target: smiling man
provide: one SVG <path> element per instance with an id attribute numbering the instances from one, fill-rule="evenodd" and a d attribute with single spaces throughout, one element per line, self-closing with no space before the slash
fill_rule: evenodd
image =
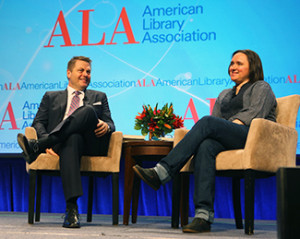
<path id="1" fill-rule="evenodd" d="M 72 228 L 79 228 L 80 224 L 78 211 L 77 200 L 83 193 L 81 184 L 80 165 L 81 155 L 87 155 L 94 156 L 107 154 L 108 144 L 111 133 L 116 130 L 111 115 L 106 94 L 99 91 L 87 90 L 91 80 L 91 62 L 90 58 L 82 56 L 73 57 L 68 63 L 67 74 L 69 82 L 66 90 L 62 91 L 50 91 L 45 93 L 32 125 L 37 130 L 38 140 L 29 140 L 22 134 L 18 134 L 18 142 L 23 151 L 23 157 L 29 164 L 35 161 L 38 155 L 43 152 L 60 156 L 60 171 L 66 203 L 66 212 L 63 227 Z"/>

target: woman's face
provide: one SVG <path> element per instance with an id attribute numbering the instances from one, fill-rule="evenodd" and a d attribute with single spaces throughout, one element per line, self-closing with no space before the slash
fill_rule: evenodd
<path id="1" fill-rule="evenodd" d="M 244 53 L 238 52 L 232 58 L 229 68 L 229 74 L 232 81 L 233 81 L 238 85 L 242 83 L 245 83 L 249 81 L 249 64 L 247 56 Z"/>

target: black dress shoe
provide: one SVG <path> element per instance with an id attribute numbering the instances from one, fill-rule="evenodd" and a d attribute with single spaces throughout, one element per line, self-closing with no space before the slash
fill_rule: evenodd
<path id="1" fill-rule="evenodd" d="M 66 209 L 64 220 L 63 227 L 68 228 L 80 228 L 80 222 L 79 218 L 78 209 L 76 208 Z"/>
<path id="2" fill-rule="evenodd" d="M 206 232 L 210 232 L 211 228 L 210 223 L 207 221 L 201 218 L 194 218 L 192 222 L 189 224 L 183 227 L 183 229 L 182 229 L 184 233 L 197 233 Z"/>
<path id="3" fill-rule="evenodd" d="M 27 163 L 30 164 L 34 161 L 35 161 L 39 154 L 39 148 L 38 141 L 36 140 L 28 140 L 24 134 L 19 133 L 17 137 L 17 140 L 19 145 L 23 151 L 23 153 L 22 154 Z"/>
<path id="4" fill-rule="evenodd" d="M 133 168 L 133 169 L 137 175 L 151 187 L 155 190 L 158 190 L 161 185 L 161 181 L 160 181 L 159 177 L 156 172 L 153 168 L 145 169 L 139 166 L 140 165 L 135 165 Z"/>

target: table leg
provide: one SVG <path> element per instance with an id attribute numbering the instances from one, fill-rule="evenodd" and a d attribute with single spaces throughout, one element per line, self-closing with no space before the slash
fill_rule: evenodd
<path id="1" fill-rule="evenodd" d="M 132 194 L 133 186 L 134 173 L 132 168 L 135 164 L 135 160 L 131 157 L 131 147 L 127 147 L 126 146 L 124 155 L 125 159 L 125 163 L 124 182 L 124 204 L 123 223 L 124 225 L 128 225 L 129 219 L 130 207 Z"/>
<path id="2" fill-rule="evenodd" d="M 133 188 L 132 209 L 132 223 L 136 223 L 137 221 L 137 217 L 138 203 L 140 187 L 141 182 L 140 178 L 134 175 Z"/>

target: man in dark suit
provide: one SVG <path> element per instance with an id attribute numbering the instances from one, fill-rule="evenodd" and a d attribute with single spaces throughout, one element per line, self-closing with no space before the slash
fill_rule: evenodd
<path id="1" fill-rule="evenodd" d="M 66 212 L 63 227 L 72 228 L 79 228 L 80 224 L 78 216 L 78 211 L 77 200 L 83 193 L 81 184 L 80 167 L 81 155 L 106 155 L 111 132 L 115 131 L 115 127 L 110 112 L 106 94 L 102 92 L 87 89 L 91 79 L 91 60 L 86 57 L 80 56 L 74 57 L 68 62 L 67 75 L 69 82 L 67 89 L 63 91 L 58 91 L 46 92 L 42 100 L 39 108 L 32 125 L 37 130 L 38 140 L 29 140 L 22 134 L 18 134 L 18 142 L 23 151 L 23 156 L 29 164 L 33 162 L 41 152 L 46 152 L 55 155 L 59 155 L 60 159 L 60 169 L 66 205 Z"/>

